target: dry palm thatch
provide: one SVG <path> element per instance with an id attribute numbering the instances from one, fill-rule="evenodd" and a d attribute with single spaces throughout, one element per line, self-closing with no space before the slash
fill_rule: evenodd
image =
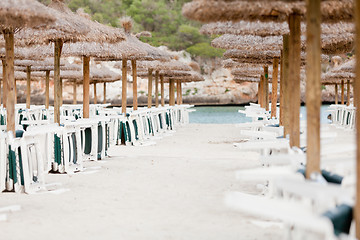
<path id="1" fill-rule="evenodd" d="M 165 77 L 184 77 L 189 76 L 191 75 L 191 71 L 187 71 L 173 70 L 161 70 L 159 73 Z"/>
<path id="2" fill-rule="evenodd" d="M 352 81 L 355 79 L 355 73 L 347 72 L 334 72 L 330 71 L 322 75 L 322 84 L 330 84 L 341 83 L 341 81 L 345 81 L 349 80 Z"/>
<path id="3" fill-rule="evenodd" d="M 259 82 L 260 80 L 260 76 L 252 76 L 248 77 L 242 76 L 234 76 L 233 79 L 236 83 L 252 82 Z"/>
<path id="4" fill-rule="evenodd" d="M 203 34 L 211 36 L 212 35 L 221 35 L 225 34 L 238 35 L 251 35 L 263 37 L 272 36 L 281 36 L 285 34 L 289 34 L 289 30 L 288 23 L 284 22 L 279 23 L 273 22 L 265 22 L 257 21 L 253 22 L 245 21 L 234 22 L 229 21 L 225 22 L 216 22 L 203 25 L 200 31 Z M 336 34 L 353 33 L 355 32 L 355 28 L 353 23 L 343 22 L 337 22 L 339 23 L 325 24 L 321 25 L 322 34 Z M 301 27 L 301 32 L 304 33 L 306 32 L 306 24 L 302 22 Z"/>
<path id="5" fill-rule="evenodd" d="M 167 61 L 171 59 L 171 57 L 168 53 L 141 41 L 135 36 L 131 34 L 132 26 L 133 26 L 132 19 L 129 17 L 123 17 L 121 20 L 121 24 L 126 34 L 127 39 L 132 42 L 137 46 L 141 47 L 142 50 L 146 51 L 147 55 L 140 60 L 144 60 L 153 61 L 156 60 L 163 61 Z"/>
<path id="6" fill-rule="evenodd" d="M 169 80 L 180 80 L 182 82 L 196 82 L 203 81 L 205 80 L 203 76 L 197 72 L 193 71 L 190 71 L 190 75 L 188 76 L 180 76 L 166 77 L 164 78 L 164 82 L 169 82 Z"/>
<path id="7" fill-rule="evenodd" d="M 60 39 L 64 42 L 75 42 L 79 41 L 98 42 L 114 42 L 124 40 L 125 37 L 123 32 L 90 20 L 85 16 L 73 13 L 65 4 L 63 0 L 52 0 L 48 7 L 50 14 L 57 17 L 54 24 L 48 25 L 46 29 L 38 28 L 40 29 L 28 29 L 20 31 L 16 34 L 17 44 L 22 45 L 42 44 L 57 41 L 55 40 Z"/>
<path id="8" fill-rule="evenodd" d="M 5 29 L 10 27 L 14 29 L 17 28 L 30 27 L 43 26 L 43 27 L 55 21 L 55 17 L 48 12 L 46 7 L 42 4 L 34 0 L 2 0 L 0 3 L 0 29 Z"/>
<path id="9" fill-rule="evenodd" d="M 171 70 L 186 71 L 190 71 L 191 69 L 191 67 L 190 66 L 186 64 L 176 60 L 172 60 L 172 61 L 165 62 L 155 61 L 139 61 L 138 64 L 138 68 L 148 69 L 159 70 Z"/>
<path id="10" fill-rule="evenodd" d="M 226 34 L 217 38 L 212 41 L 212 46 L 217 48 L 228 49 L 234 49 L 252 51 L 279 51 L 282 49 L 282 45 L 283 41 L 281 36 L 262 37 L 250 35 L 234 35 Z M 338 34 L 330 34 L 322 35 L 322 52 L 325 54 L 337 54 L 349 52 L 353 49 L 354 39 L 354 34 L 350 33 L 345 33 L 340 35 Z M 306 40 L 305 36 L 302 36 L 302 50 L 305 51 L 306 44 Z"/>
<path id="11" fill-rule="evenodd" d="M 274 58 L 276 57 L 280 58 L 280 51 L 246 51 L 234 49 L 230 49 L 232 50 L 227 50 L 224 54 L 225 59 L 226 58 L 230 58 L 234 61 L 241 63 L 258 64 L 272 64 Z M 301 64 L 304 65 L 306 59 L 306 55 L 303 51 L 301 54 Z M 324 62 L 328 62 L 329 60 L 329 56 L 325 55 L 321 55 L 322 61 Z"/>
<path id="12" fill-rule="evenodd" d="M 45 45 L 39 45 L 41 46 L 23 47 L 19 47 L 14 49 L 14 58 L 20 60 L 39 60 L 44 59 L 44 58 L 53 56 L 53 49 Z M 0 59 L 5 59 L 5 50 L 4 48 L 0 48 Z"/>
<path id="13" fill-rule="evenodd" d="M 304 17 L 306 12 L 305 1 L 287 2 L 289 1 L 245 1 L 239 0 L 235 1 L 219 0 L 193 0 L 193 1 L 184 5 L 182 12 L 184 16 L 190 19 L 205 22 L 228 21 L 250 20 L 251 21 L 259 20 L 264 21 L 277 21 L 281 22 L 286 21 L 288 16 L 292 13 L 296 13 Z M 353 1 L 349 0 L 330 0 L 321 2 L 321 12 L 323 21 L 326 22 L 351 21 L 353 17 Z"/>

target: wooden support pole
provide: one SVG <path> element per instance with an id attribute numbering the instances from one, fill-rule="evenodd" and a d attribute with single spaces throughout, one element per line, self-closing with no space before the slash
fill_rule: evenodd
<path id="1" fill-rule="evenodd" d="M 138 108 L 137 90 L 137 75 L 136 60 L 131 60 L 132 68 L 133 87 L 133 110 L 137 110 Z"/>
<path id="2" fill-rule="evenodd" d="M 60 72 L 60 58 L 63 44 L 62 40 L 57 39 L 55 42 L 54 55 L 54 122 L 60 124 L 60 104 L 61 94 L 60 89 L 61 91 Z"/>
<path id="3" fill-rule="evenodd" d="M 283 89 L 284 91 L 283 82 L 283 50 L 281 50 L 280 63 L 280 95 L 279 99 L 280 105 L 280 111 L 279 116 L 280 114 L 279 125 L 282 126 L 283 126 L 284 120 L 283 106 L 284 102 L 283 100 L 284 98 L 284 94 Z"/>
<path id="4" fill-rule="evenodd" d="M 300 104 L 301 106 L 300 97 L 300 81 L 301 49 L 301 30 L 300 23 L 301 19 L 300 15 L 294 13 L 289 15 L 289 26 L 290 32 L 289 45 L 290 49 L 289 54 L 289 71 L 291 78 L 291 97 L 289 102 L 290 106 L 290 147 L 300 147 Z"/>
<path id="5" fill-rule="evenodd" d="M 165 106 L 165 102 L 164 89 L 164 80 L 163 75 L 160 75 L 161 92 L 161 106 Z"/>
<path id="6" fill-rule="evenodd" d="M 27 78 L 26 91 L 26 108 L 29 109 L 30 109 L 30 105 L 31 97 L 30 99 L 31 93 L 31 66 L 27 66 L 26 69 Z"/>
<path id="7" fill-rule="evenodd" d="M 335 104 L 338 104 L 338 84 L 335 84 Z"/>
<path id="8" fill-rule="evenodd" d="M 266 111 L 269 111 L 269 89 L 268 72 L 268 66 L 266 66 L 268 65 L 264 66 L 264 95 L 265 107 Z"/>
<path id="9" fill-rule="evenodd" d="M 14 34 L 13 30 L 5 30 L 3 31 L 5 42 L 5 47 L 6 55 L 5 53 L 6 67 L 6 71 L 7 91 L 6 89 L 7 94 L 6 101 L 7 101 L 6 105 L 7 117 L 7 131 L 12 131 L 13 134 L 15 134 L 15 92 L 14 63 Z"/>
<path id="10" fill-rule="evenodd" d="M 151 69 L 149 69 L 148 72 L 148 108 L 151 108 L 152 106 L 152 74 L 153 70 Z"/>
<path id="11" fill-rule="evenodd" d="M 63 80 L 61 76 L 60 79 L 60 93 L 61 91 L 60 100 L 60 106 L 64 105 L 63 104 Z"/>
<path id="12" fill-rule="evenodd" d="M 175 106 L 175 80 L 169 80 L 169 105 L 171 106 Z"/>
<path id="13" fill-rule="evenodd" d="M 277 112 L 277 102 L 278 94 L 277 96 L 278 86 L 278 72 L 279 58 L 274 58 L 273 63 L 273 70 L 272 81 L 272 85 L 271 104 L 271 117 L 272 117 L 276 118 Z"/>
<path id="14" fill-rule="evenodd" d="M 97 95 L 96 82 L 93 83 L 94 93 L 94 104 L 97 104 Z"/>
<path id="15" fill-rule="evenodd" d="M 307 10 L 306 51 L 306 97 L 307 119 L 307 153 L 306 178 L 310 179 L 311 174 L 316 172 L 320 174 L 320 119 L 321 97 L 321 19 L 321 15 L 320 6 L 321 0 L 306 0 Z"/>
<path id="16" fill-rule="evenodd" d="M 83 118 L 89 118 L 89 95 L 90 76 L 90 57 L 86 56 L 83 56 Z"/>
<path id="17" fill-rule="evenodd" d="M 158 107 L 159 105 L 159 87 L 158 89 L 159 81 L 159 71 L 157 70 L 155 74 L 155 107 Z"/>
<path id="18" fill-rule="evenodd" d="M 350 104 L 350 95 L 351 97 L 350 92 L 350 80 L 347 80 L 347 101 L 346 105 L 349 106 Z"/>
<path id="19" fill-rule="evenodd" d="M 122 103 L 122 113 L 125 114 L 126 114 L 127 102 L 127 59 L 123 59 L 122 62 Z"/>
<path id="20" fill-rule="evenodd" d="M 77 84 L 75 80 L 73 83 L 73 104 L 77 104 Z"/>
<path id="21" fill-rule="evenodd" d="M 260 75 L 260 81 L 258 83 L 258 103 L 261 107 L 262 105 L 262 93 L 261 95 L 262 91 L 261 89 L 262 87 L 262 79 Z"/>
<path id="22" fill-rule="evenodd" d="M 355 72 L 356 74 L 354 82 L 354 106 L 356 106 L 356 117 L 357 121 L 355 121 L 356 137 L 356 184 L 355 201 L 354 212 L 356 239 L 360 239 L 360 120 L 359 122 L 360 116 L 360 109 L 359 105 L 360 97 L 360 0 L 354 0 L 355 6 L 355 27 L 356 31 L 355 44 L 355 49 L 356 53 L 355 55 L 356 59 Z"/>
<path id="23" fill-rule="evenodd" d="M 180 88 L 181 80 L 177 80 L 176 85 L 176 90 L 177 94 L 176 103 L 178 105 L 180 105 Z"/>
<path id="24" fill-rule="evenodd" d="M 291 88 L 289 68 L 289 34 L 284 34 L 283 37 L 283 80 L 282 78 L 283 84 L 283 91 L 282 89 L 283 95 L 283 120 L 284 132 L 284 136 L 286 136 L 291 133 L 290 132 L 290 103 L 289 103 L 291 96 Z"/>
<path id="25" fill-rule="evenodd" d="M 45 84 L 45 108 L 48 109 L 49 109 L 49 85 L 50 75 L 50 71 L 48 70 L 46 71 Z"/>
<path id="26" fill-rule="evenodd" d="M 106 104 L 106 82 L 104 82 L 103 89 L 103 104 Z"/>
<path id="27" fill-rule="evenodd" d="M 261 106 L 262 108 L 266 108 L 266 101 L 265 97 L 266 99 L 265 92 L 265 79 L 264 75 L 261 75 L 260 80 L 261 84 L 260 88 L 261 86 Z"/>
<path id="28" fill-rule="evenodd" d="M 184 103 L 183 102 L 182 96 L 183 98 L 182 93 L 182 83 L 180 80 L 180 83 L 179 88 L 180 86 L 179 91 L 180 101 L 180 105 Z"/>
<path id="29" fill-rule="evenodd" d="M 344 105 L 345 103 L 344 93 L 345 89 L 344 84 L 345 86 L 344 81 L 343 79 L 341 82 L 341 104 Z"/>
<path id="30" fill-rule="evenodd" d="M 15 96 L 15 104 L 17 104 L 17 95 L 18 97 L 17 91 L 17 87 L 16 78 L 15 80 L 15 84 L 14 88 Z"/>
<path id="31" fill-rule="evenodd" d="M 6 74 L 7 76 L 6 71 L 6 60 L 2 60 L 3 72 L 3 101 L 2 101 L 3 103 L 3 107 L 6 108 L 7 98 L 7 83 Z"/>

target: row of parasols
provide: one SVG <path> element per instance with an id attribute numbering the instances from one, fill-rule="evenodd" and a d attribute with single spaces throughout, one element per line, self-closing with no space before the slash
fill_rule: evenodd
<path id="1" fill-rule="evenodd" d="M 250 81 L 259 82 L 259 100 L 264 108 L 269 108 L 269 78 L 272 82 L 272 116 L 276 116 L 278 84 L 280 80 L 280 125 L 284 126 L 284 136 L 289 135 L 290 145 L 300 147 L 300 94 L 301 80 L 306 82 L 307 130 L 307 150 L 306 177 L 310 178 L 311 174 L 320 172 L 320 120 L 321 92 L 322 84 L 334 84 L 336 92 L 339 83 L 343 91 L 345 81 L 349 88 L 352 81 L 354 89 L 354 105 L 359 106 L 360 87 L 358 83 L 360 74 L 360 61 L 356 61 L 360 53 L 360 0 L 354 0 L 250 0 L 194 0 L 185 4 L 183 8 L 183 15 L 190 19 L 206 23 L 201 30 L 202 34 L 215 35 L 221 35 L 212 41 L 212 46 L 226 49 L 224 66 L 231 68 L 236 81 Z M 356 51 L 355 57 L 344 63 L 337 65 L 328 71 L 323 71 L 322 63 L 332 60 L 338 62 L 338 58 L 333 56 Z M 360 189 L 358 184 L 356 196 L 355 217 L 357 238 L 360 238 Z M 356 121 L 357 139 L 357 183 L 360 183 L 360 121 Z M 360 108 L 356 108 L 356 119 L 360 119 Z"/>
<path id="2" fill-rule="evenodd" d="M 75 85 L 73 94 L 76 99 L 76 85 L 83 84 L 83 118 L 89 118 L 89 84 L 104 83 L 104 96 L 106 100 L 106 83 L 122 80 L 122 112 L 126 114 L 127 84 L 128 71 L 131 71 L 133 86 L 133 109 L 137 110 L 137 77 L 148 77 L 148 107 L 152 106 L 152 95 L 153 78 L 155 78 L 155 96 L 161 95 L 161 104 L 164 105 L 164 83 L 169 82 L 169 105 L 175 105 L 175 81 L 177 85 L 177 89 L 181 89 L 181 82 L 205 80 L 199 73 L 188 65 L 179 61 L 175 56 L 165 51 L 142 42 L 137 38 L 150 33 L 144 32 L 135 35 L 131 33 L 132 21 L 128 16 L 121 19 L 123 29 L 110 27 L 91 20 L 89 16 L 81 8 L 75 13 L 70 10 L 63 0 L 52 0 L 50 4 L 46 6 L 34 0 L 6 0 L 0 2 L 0 27 L 3 33 L 4 39 L 0 41 L 0 57 L 2 61 L 3 105 L 6 109 L 7 117 L 7 131 L 15 131 L 16 80 L 27 80 L 26 95 L 26 106 L 30 109 L 31 80 L 45 79 L 45 107 L 49 108 L 49 95 L 50 77 L 54 82 L 54 123 L 60 123 L 60 107 L 62 103 L 62 96 L 63 82 L 71 82 Z M 121 61 L 115 65 L 122 69 L 122 73 L 118 74 L 103 66 L 99 69 L 95 63 L 101 61 Z M 68 62 L 64 57 L 81 57 L 82 65 Z M 178 91 L 178 104 L 182 101 L 180 91 Z M 159 100 L 156 96 L 154 104 L 159 105 Z M 160 83 L 161 89 L 160 94 L 158 87 Z"/>

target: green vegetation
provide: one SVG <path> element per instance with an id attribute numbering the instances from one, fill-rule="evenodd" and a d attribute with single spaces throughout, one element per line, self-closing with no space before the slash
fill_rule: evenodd
<path id="1" fill-rule="evenodd" d="M 227 88 L 225 89 L 225 93 L 229 92 L 231 90 Z"/>
<path id="2" fill-rule="evenodd" d="M 212 58 L 221 56 L 223 51 L 218 49 L 212 48 L 210 44 L 211 39 L 206 36 L 200 35 L 199 30 L 200 24 L 191 21 L 182 16 L 181 11 L 183 4 L 191 0 L 65 0 L 72 11 L 76 11 L 79 8 L 83 8 L 85 12 L 91 15 L 92 19 L 104 24 L 107 24 L 116 27 L 121 27 L 119 20 L 121 17 L 126 15 L 132 17 L 134 21 L 133 32 L 148 31 L 152 33 L 152 37 L 142 37 L 141 40 L 155 46 L 166 45 L 172 50 L 187 50 L 194 57 L 199 56 L 205 58 Z M 47 4 L 52 0 L 37 0 Z"/>

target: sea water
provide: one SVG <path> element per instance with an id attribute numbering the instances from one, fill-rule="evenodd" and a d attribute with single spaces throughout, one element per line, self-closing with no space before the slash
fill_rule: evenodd
<path id="1" fill-rule="evenodd" d="M 238 123 L 251 122 L 251 118 L 246 117 L 245 115 L 238 112 L 238 110 L 244 110 L 246 107 L 238 106 L 199 106 L 193 108 L 197 111 L 190 113 L 190 123 L 213 124 L 234 124 Z M 321 123 L 328 123 L 329 121 L 327 118 L 330 112 L 327 112 L 329 105 L 323 105 L 321 108 Z M 306 107 L 302 106 L 300 110 L 301 120 L 306 120 Z"/>

